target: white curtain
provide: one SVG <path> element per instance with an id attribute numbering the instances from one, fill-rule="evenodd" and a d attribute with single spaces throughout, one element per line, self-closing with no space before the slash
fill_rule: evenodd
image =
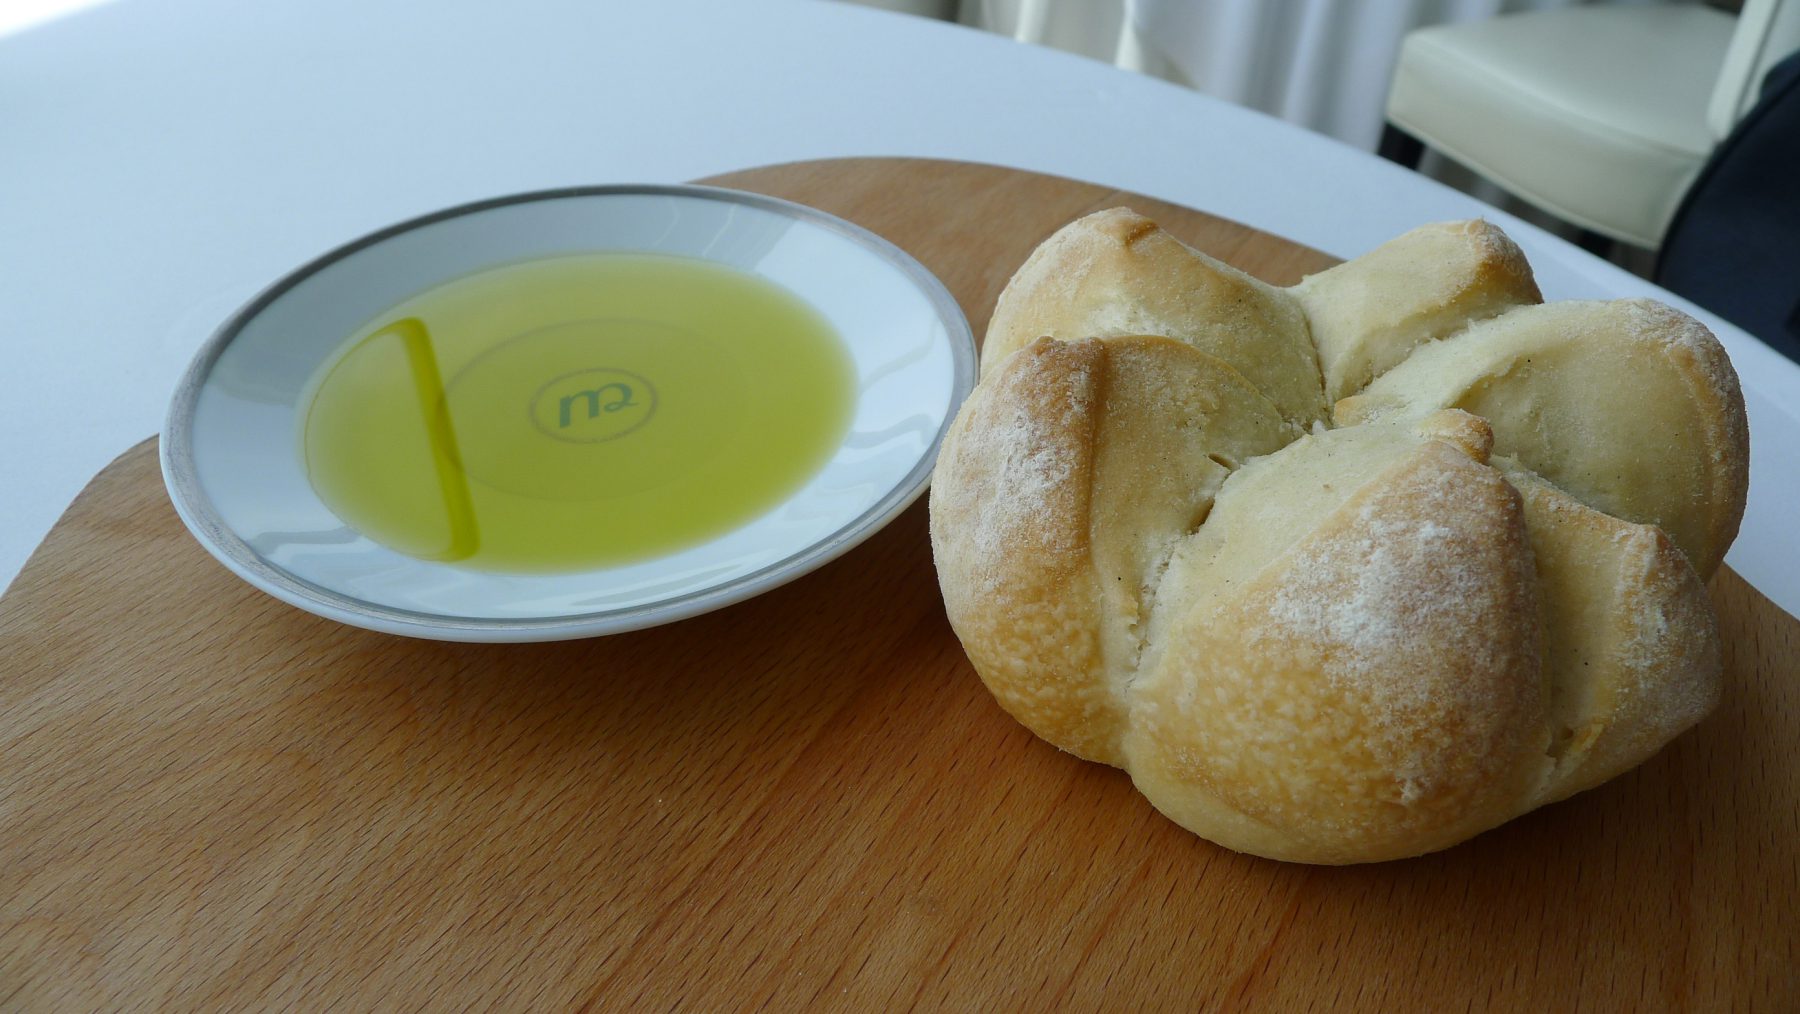
<path id="1" fill-rule="evenodd" d="M 989 30 L 1120 64 L 1292 122 L 1373 152 L 1383 128 L 1387 90 L 1405 33 L 1427 25 L 1481 20 L 1508 13 L 1592 3 L 1701 2 L 1697 0 L 962 0 L 958 20 Z M 1426 150 L 1418 171 L 1570 239 L 1578 229 L 1518 199 L 1436 152 Z M 1614 253 L 1627 268 L 1647 275 L 1648 259 L 1622 247 Z"/>
<path id="2" fill-rule="evenodd" d="M 1434 24 L 1483 20 L 1505 13 L 1569 6 L 1595 0 L 963 0 L 961 21 L 1019 38 L 1118 63 L 1281 118 L 1372 151 L 1380 138 L 1387 90 L 1402 39 L 1412 29 Z M 1615 3 L 1668 2 L 1664 0 L 1597 0 Z"/>
<path id="3" fill-rule="evenodd" d="M 1126 37 L 1120 40 L 1121 63 L 1142 62 L 1136 68 L 1230 101 L 1263 111 L 1372 151 L 1380 138 L 1387 90 L 1402 39 L 1410 31 L 1424 25 L 1485 20 L 1504 13 L 1572 6 L 1577 0 L 1185 0 L 1125 0 Z"/>
<path id="4" fill-rule="evenodd" d="M 1120 42 L 1125 0 L 961 0 L 958 19 L 961 23 L 1008 35 L 1020 40 L 1045 45 L 1112 63 Z"/>

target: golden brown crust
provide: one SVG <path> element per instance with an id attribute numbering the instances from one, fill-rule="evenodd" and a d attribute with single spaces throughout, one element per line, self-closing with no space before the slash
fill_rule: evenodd
<path id="1" fill-rule="evenodd" d="M 1715 339 L 1689 317 L 1648 302 L 1532 306 L 1538 295 L 1515 246 L 1482 222 L 1429 227 L 1290 290 L 1271 289 L 1186 249 L 1141 217 L 1119 209 L 1076 222 L 1047 241 L 1007 286 L 984 352 L 984 377 L 948 434 L 931 489 L 932 540 L 949 615 L 978 672 L 1004 707 L 1044 739 L 1084 757 L 1126 767 L 1145 796 L 1177 822 L 1225 846 L 1276 858 L 1323 863 L 1374 861 L 1438 849 L 1635 766 L 1712 708 L 1720 691 L 1718 635 L 1701 579 L 1725 554 L 1744 506 L 1747 441 L 1737 380 Z M 1322 382 L 1343 393 L 1330 431 L 1308 414 Z M 1296 329 L 1320 346 L 1316 359 L 1295 352 Z M 1162 338 L 1126 333 L 1127 325 L 1169 332 Z"/>
<path id="2" fill-rule="evenodd" d="M 983 382 L 970 397 L 945 437 L 930 493 L 932 541 L 947 612 L 976 669 L 1002 706 L 1014 717 L 1061 748 L 1088 759 L 1110 763 L 1121 717 L 1097 676 L 1101 668 L 1096 580 L 1088 561 L 1088 504 L 1097 374 L 1103 352 L 1097 344 L 1041 343 Z"/>
<path id="3" fill-rule="evenodd" d="M 1006 709 L 1045 739 L 1082 757 L 1115 764 L 1123 712 L 1117 693 L 1141 651 L 1147 603 L 1174 542 L 1199 524 L 1233 461 L 1274 451 L 1295 435 L 1273 407 L 1230 367 L 1181 343 L 1158 337 L 1124 337 L 1104 342 L 1041 340 L 1011 358 L 986 379 L 947 435 L 931 491 L 934 550 L 949 613 L 979 672 Z"/>

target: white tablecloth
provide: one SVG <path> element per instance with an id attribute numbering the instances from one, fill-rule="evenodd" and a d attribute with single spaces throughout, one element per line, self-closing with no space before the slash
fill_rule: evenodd
<path id="1" fill-rule="evenodd" d="M 1421 222 L 1490 214 L 1525 246 L 1549 298 L 1655 295 L 1653 287 L 1472 199 L 1323 137 L 1159 81 L 957 26 L 832 3 L 666 2 L 310 0 L 123 0 L 0 41 L 0 435 L 0 582 L 9 581 L 81 485 L 116 454 L 159 428 L 166 399 L 189 355 L 229 310 L 292 266 L 346 239 L 430 209 L 494 194 L 606 181 L 675 181 L 759 164 L 844 155 L 914 155 L 986 161 L 1083 178 L 1202 208 L 1348 257 Z M 1714 319 L 1747 384 L 1754 439 L 1751 510 L 1730 563 L 1790 611 L 1800 611 L 1800 528 L 1789 521 L 1800 492 L 1800 368 Z"/>

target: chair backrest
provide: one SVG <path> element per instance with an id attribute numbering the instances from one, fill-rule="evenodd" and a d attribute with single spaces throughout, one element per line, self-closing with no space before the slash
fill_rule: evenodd
<path id="1" fill-rule="evenodd" d="M 1715 138 L 1724 138 L 1756 102 L 1764 77 L 1775 64 L 1800 47 L 1800 0 L 1745 0 L 1707 110 L 1707 125 Z"/>

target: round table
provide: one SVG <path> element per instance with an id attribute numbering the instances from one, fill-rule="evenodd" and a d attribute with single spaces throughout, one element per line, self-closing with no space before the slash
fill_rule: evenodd
<path id="1" fill-rule="evenodd" d="M 677 181 L 754 165 L 848 155 L 912 155 L 988 162 L 1081 178 L 1196 207 L 1348 257 L 1424 222 L 1487 215 L 1527 250 L 1547 299 L 1656 296 L 1696 313 L 1722 337 L 1744 381 L 1753 435 L 1751 505 L 1729 563 L 1789 612 L 1800 612 L 1800 530 L 1788 519 L 1800 493 L 1800 369 L 1734 328 L 1649 284 L 1480 202 L 1335 141 L 1157 80 L 958 26 L 830 2 L 669 2 L 646 4 L 527 0 L 505 5 L 448 0 L 424 8 L 388 0 L 124 0 L 0 39 L 0 121 L 7 125 L 0 165 L 0 312 L 8 359 L 0 374 L 0 475 L 0 582 L 9 582 L 80 487 L 115 455 L 160 427 L 167 398 L 193 350 L 231 310 L 288 269 L 347 239 L 434 208 L 508 192 L 615 181 Z"/>

